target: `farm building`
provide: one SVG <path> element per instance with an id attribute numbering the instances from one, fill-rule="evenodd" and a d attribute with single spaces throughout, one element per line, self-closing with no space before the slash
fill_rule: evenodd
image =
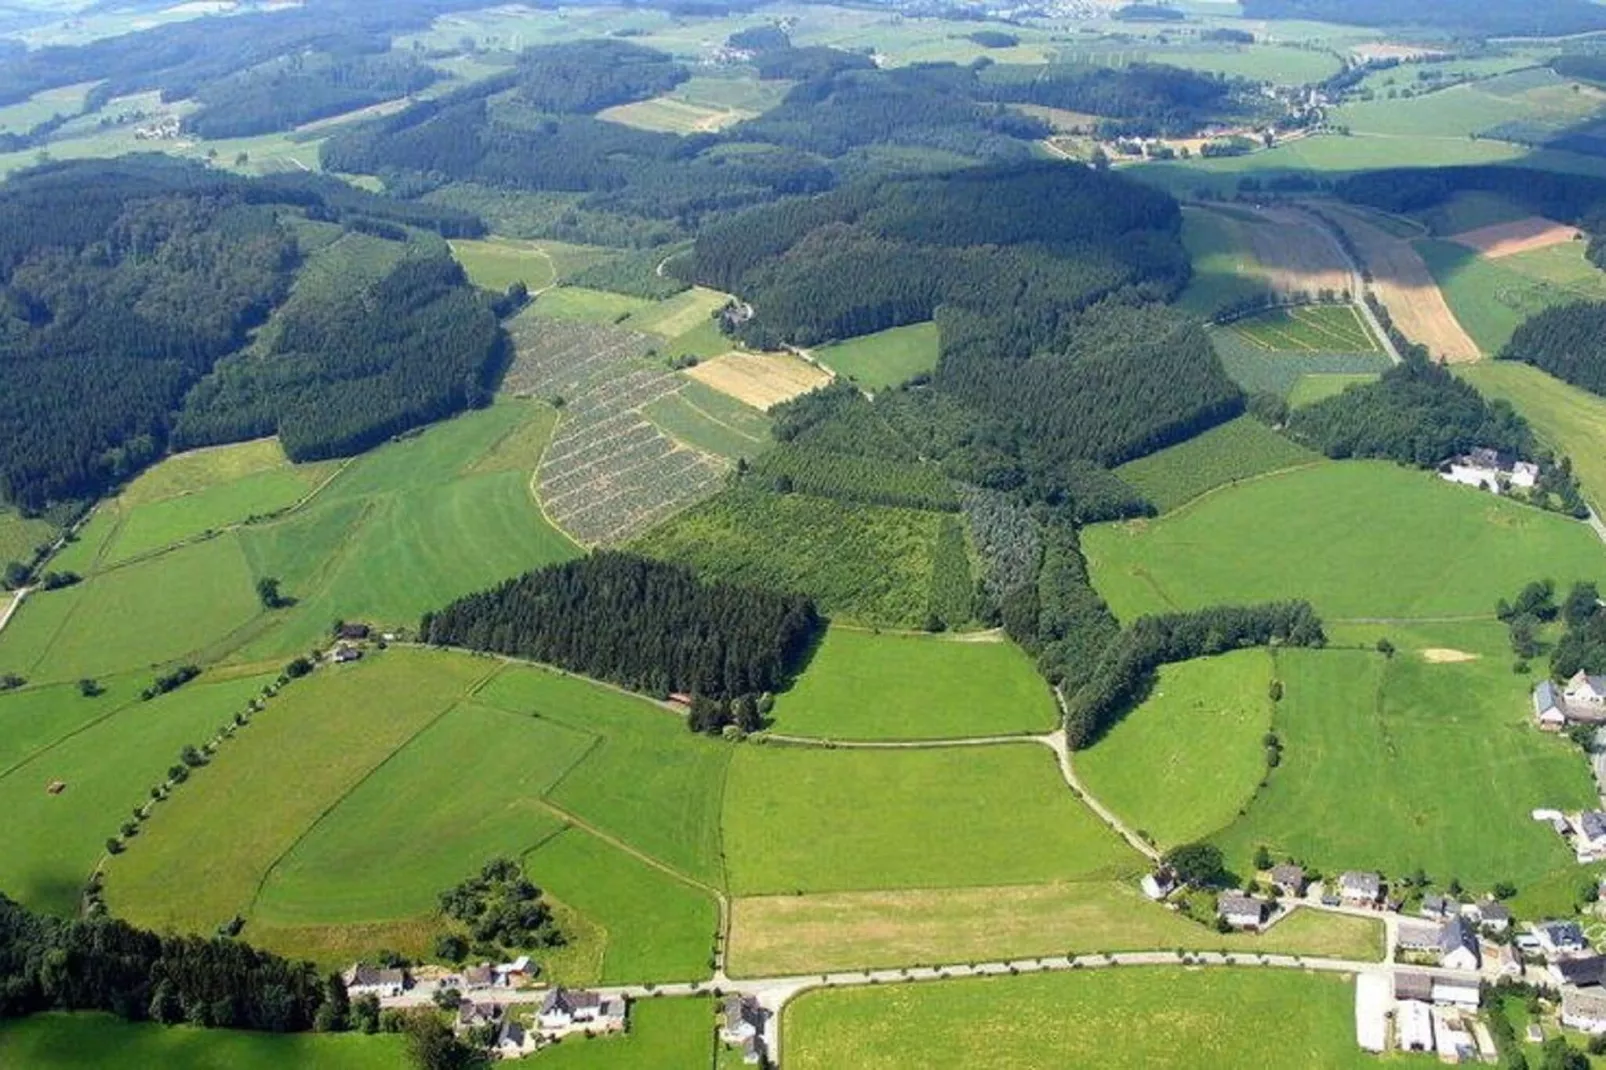
<path id="1" fill-rule="evenodd" d="M 1394 972 L 1393 987 L 1394 998 L 1399 1001 L 1417 1001 L 1428 1002 L 1432 1001 L 1433 980 L 1431 974 L 1402 970 Z"/>
<path id="2" fill-rule="evenodd" d="M 1341 900 L 1348 905 L 1363 906 L 1375 906 L 1380 899 L 1382 886 L 1380 877 L 1376 872 L 1348 871 L 1339 876 L 1338 889 Z"/>
<path id="3" fill-rule="evenodd" d="M 1435 894 L 1429 894 L 1423 898 L 1419 912 L 1424 918 L 1441 919 L 1459 912 L 1459 904 L 1441 895 Z"/>
<path id="4" fill-rule="evenodd" d="M 1269 875 L 1271 883 L 1282 895 L 1294 897 L 1303 896 L 1307 885 L 1305 873 L 1302 867 L 1292 864 L 1282 864 L 1272 868 Z"/>
<path id="5" fill-rule="evenodd" d="M 363 657 L 363 652 L 359 649 L 348 645 L 342 644 L 335 649 L 331 656 L 331 660 L 338 664 L 343 664 L 358 661 Z"/>
<path id="6" fill-rule="evenodd" d="M 1498 901 L 1490 899 L 1481 902 L 1464 906 L 1461 910 L 1462 916 L 1469 918 L 1482 927 L 1497 932 L 1504 932 L 1509 928 L 1511 920 L 1510 909 Z"/>
<path id="7" fill-rule="evenodd" d="M 764 1061 L 765 1051 L 763 1035 L 767 1013 L 755 997 L 734 995 L 726 998 L 722 1006 L 720 1036 L 723 1042 L 740 1048 L 745 1063 L 757 1065 Z"/>
<path id="8" fill-rule="evenodd" d="M 482 964 L 466 968 L 463 972 L 463 978 L 464 988 L 469 990 L 487 988 L 495 984 L 496 978 L 493 967 L 489 964 Z"/>
<path id="9" fill-rule="evenodd" d="M 1558 732 L 1565 728 L 1567 721 L 1567 714 L 1553 682 L 1547 679 L 1540 682 L 1533 690 L 1533 706 L 1536 723 L 1542 730 Z"/>
<path id="10" fill-rule="evenodd" d="M 348 993 L 353 997 L 369 995 L 385 998 L 401 995 L 409 985 L 406 971 L 399 969 L 387 969 L 358 962 L 344 974 L 344 979 Z"/>
<path id="11" fill-rule="evenodd" d="M 1498 494 L 1504 493 L 1513 488 L 1530 489 L 1537 484 L 1540 472 L 1537 464 L 1521 461 L 1488 448 L 1478 448 L 1465 455 L 1451 459 L 1440 468 L 1440 476 L 1449 482 L 1470 486 Z"/>
<path id="12" fill-rule="evenodd" d="M 1477 1061 L 1479 1052 L 1476 1040 L 1460 1014 L 1442 1007 L 1435 1007 L 1433 1014 L 1433 1024 L 1437 1051 L 1442 1061 L 1451 1063 L 1472 1062 Z"/>
<path id="13" fill-rule="evenodd" d="M 1356 1043 L 1362 1050 L 1381 1054 L 1387 1047 L 1389 997 L 1388 978 L 1383 974 L 1369 972 L 1357 974 L 1355 1005 Z"/>
<path id="14" fill-rule="evenodd" d="M 626 1001 L 620 997 L 606 997 L 596 992 L 555 987 L 547 993 L 540 1007 L 538 1018 L 541 1029 L 545 1032 L 561 1032 L 582 1026 L 588 1031 L 618 1031 L 624 1029 L 627 1011 Z"/>
<path id="15" fill-rule="evenodd" d="M 1585 674 L 1581 669 L 1563 685 L 1562 699 L 1569 721 L 1577 721 L 1585 723 L 1600 723 L 1606 720 L 1606 676 Z"/>
<path id="16" fill-rule="evenodd" d="M 1168 897 L 1177 885 L 1175 875 L 1168 870 L 1162 869 L 1144 876 L 1140 885 L 1143 892 L 1150 900 L 1159 901 Z"/>
<path id="17" fill-rule="evenodd" d="M 1439 945 L 1441 966 L 1447 969 L 1473 971 L 1481 967 L 1481 952 L 1475 928 L 1463 918 L 1455 917 L 1446 922 L 1440 933 Z"/>
<path id="18" fill-rule="evenodd" d="M 1475 1010 L 1479 1007 L 1481 998 L 1480 982 L 1475 979 L 1463 981 L 1440 977 L 1435 977 L 1432 983 L 1432 1002 L 1437 1005 L 1460 1007 Z"/>
<path id="19" fill-rule="evenodd" d="M 341 640 L 354 642 L 368 639 L 371 631 L 368 625 L 358 622 L 349 622 L 341 621 L 335 629 L 335 637 Z"/>
<path id="20" fill-rule="evenodd" d="M 538 1045 L 537 1036 L 509 1016 L 503 1023 L 496 1040 L 495 1051 L 498 1056 L 507 1059 L 517 1059 L 533 1053 Z"/>
<path id="21" fill-rule="evenodd" d="M 1428 1003 L 1417 1000 L 1406 1000 L 1396 1004 L 1396 1045 L 1399 1050 L 1411 1052 L 1432 1052 L 1435 1048 L 1431 1008 Z"/>
<path id="22" fill-rule="evenodd" d="M 1580 988 L 1599 988 L 1606 977 L 1606 958 L 1596 955 L 1590 955 L 1568 959 L 1560 959 L 1547 966 L 1547 972 L 1558 985 Z"/>
<path id="23" fill-rule="evenodd" d="M 1440 949 L 1441 927 L 1438 923 L 1401 920 L 1398 926 L 1397 944 L 1403 951 L 1436 952 Z"/>
<path id="24" fill-rule="evenodd" d="M 1265 900 L 1243 895 L 1222 895 L 1218 903 L 1218 914 L 1230 926 L 1236 929 L 1259 929 L 1265 922 L 1269 905 Z"/>
<path id="25" fill-rule="evenodd" d="M 1584 989 L 1572 987 L 1562 987 L 1561 1023 L 1569 1028 L 1591 1033 L 1606 1033 L 1606 990 L 1599 987 Z"/>
<path id="26" fill-rule="evenodd" d="M 1585 855 L 1599 856 L 1606 851 L 1606 812 L 1596 811 L 1582 811 L 1576 820 L 1577 839 L 1576 844 L 1577 852 L 1581 857 Z"/>
<path id="27" fill-rule="evenodd" d="M 501 1021 L 503 1010 L 502 1005 L 495 1003 L 479 1003 L 465 999 L 460 1002 L 454 1029 L 459 1033 L 486 1025 L 494 1025 Z"/>

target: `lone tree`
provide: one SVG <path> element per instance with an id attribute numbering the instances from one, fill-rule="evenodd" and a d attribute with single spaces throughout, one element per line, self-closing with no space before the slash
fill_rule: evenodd
<path id="1" fill-rule="evenodd" d="M 275 577 L 264 577 L 258 580 L 256 587 L 259 599 L 263 607 L 269 609 L 281 608 L 291 604 L 291 600 L 281 593 L 281 581 Z"/>
<path id="2" fill-rule="evenodd" d="M 1182 880 L 1195 887 L 1212 887 L 1224 883 L 1226 876 L 1223 855 L 1218 847 L 1205 843 L 1192 843 L 1178 846 L 1167 852 L 1161 860 Z"/>

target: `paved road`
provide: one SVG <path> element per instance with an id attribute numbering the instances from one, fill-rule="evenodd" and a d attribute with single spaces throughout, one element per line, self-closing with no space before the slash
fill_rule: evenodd
<path id="1" fill-rule="evenodd" d="M 5 609 L 0 612 L 0 632 L 2 632 L 8 624 L 32 589 L 28 587 L 23 587 L 16 590 Z"/>

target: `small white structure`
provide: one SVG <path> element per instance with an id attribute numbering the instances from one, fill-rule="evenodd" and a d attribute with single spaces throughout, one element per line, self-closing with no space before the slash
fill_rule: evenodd
<path id="1" fill-rule="evenodd" d="M 1435 1046 L 1431 1005 L 1421 1001 L 1407 1000 L 1396 1004 L 1396 1045 L 1399 1050 L 1410 1052 L 1434 1052 Z"/>
<path id="2" fill-rule="evenodd" d="M 400 969 L 381 968 L 358 962 L 344 974 L 343 978 L 349 996 L 353 998 L 372 995 L 382 999 L 399 996 L 406 990 L 408 983 L 406 972 Z"/>
<path id="3" fill-rule="evenodd" d="M 1168 897 L 1177 886 L 1176 877 L 1168 870 L 1163 869 L 1145 875 L 1141 882 L 1141 888 L 1146 897 L 1154 901 L 1161 901 Z"/>
<path id="4" fill-rule="evenodd" d="M 1380 1053 L 1386 1050 L 1388 1027 L 1387 1015 L 1390 1004 L 1389 978 L 1386 974 L 1370 972 L 1357 974 L 1355 1007 L 1356 1029 L 1356 1040 L 1359 1047 L 1367 1052 Z"/>
<path id="5" fill-rule="evenodd" d="M 1437 1005 L 1477 1009 L 1480 1003 L 1480 986 L 1477 980 L 1457 980 L 1439 977 L 1434 977 L 1432 985 L 1432 1002 Z"/>

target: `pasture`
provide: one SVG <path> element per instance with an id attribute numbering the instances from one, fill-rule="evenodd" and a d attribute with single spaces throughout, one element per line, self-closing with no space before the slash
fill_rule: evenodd
<path id="1" fill-rule="evenodd" d="M 763 413 L 693 380 L 685 379 L 679 391 L 646 405 L 641 411 L 655 427 L 672 438 L 689 446 L 733 461 L 741 457 L 756 458 L 776 445 L 770 433 L 770 421 Z"/>
<path id="2" fill-rule="evenodd" d="M 550 241 L 539 242 L 494 237 L 481 240 L 457 239 L 449 242 L 452 252 L 475 285 L 500 293 L 516 282 L 521 282 L 533 293 L 549 288 L 568 276 L 605 259 L 612 254 L 608 250 Z"/>
<path id="3" fill-rule="evenodd" d="M 1164 666 L 1150 695 L 1110 729 L 1094 746 L 1075 755 L 1076 769 L 1090 792 L 1131 826 L 1148 834 L 1161 849 L 1200 840 L 1230 825 L 1267 773 L 1263 736 L 1271 728 L 1274 705 L 1267 694 L 1274 670 L 1269 653 L 1258 649 Z"/>
<path id="4" fill-rule="evenodd" d="M 1484 362 L 1461 369 L 1458 373 L 1487 397 L 1508 400 L 1532 425 L 1541 441 L 1556 453 L 1570 457 L 1585 496 L 1598 507 L 1606 503 L 1606 399 L 1555 378 L 1537 368 L 1513 361 Z"/>
<path id="5" fill-rule="evenodd" d="M 687 376 L 753 407 L 765 410 L 830 382 L 830 376 L 816 366 L 790 354 L 763 354 L 740 352 L 730 352 L 710 360 L 704 361 L 685 372 Z"/>
<path id="6" fill-rule="evenodd" d="M 1025 884 L 1123 874 L 1138 869 L 1139 857 L 1069 792 L 1047 747 L 1024 743 L 997 746 L 886 750 L 855 750 L 781 746 L 740 748 L 731 764 L 724 804 L 724 834 L 731 891 L 741 894 Z M 932 831 L 941 830 L 941 849 L 933 849 Z"/>
<path id="7" fill-rule="evenodd" d="M 90 1066 L 162 1067 L 166 1070 L 280 1070 L 289 1065 L 301 1070 L 402 1070 L 410 1064 L 402 1037 L 394 1034 L 276 1034 L 127 1022 L 106 1014 L 89 1013 L 71 1014 L 49 1013 L 0 1022 L 0 1064 L 33 1070 L 65 1070 Z"/>
<path id="8" fill-rule="evenodd" d="M 827 345 L 816 350 L 814 355 L 837 374 L 871 391 L 898 386 L 918 375 L 931 373 L 936 366 L 939 350 L 938 330 L 935 322 L 925 322 L 891 329 Z"/>
<path id="9" fill-rule="evenodd" d="M 147 928 L 207 932 L 236 915 L 249 915 L 266 876 L 320 819 L 409 741 L 437 720 L 495 667 L 492 663 L 440 653 L 397 649 L 348 666 L 328 666 L 280 694 L 208 767 L 200 770 L 162 806 L 128 850 L 107 868 L 107 901 L 118 915 Z M 171 895 L 174 886 L 190 889 L 184 897 Z"/>
<path id="10" fill-rule="evenodd" d="M 79 702 L 75 688 L 51 690 L 48 702 L 61 735 L 0 775 L 0 811 L 8 816 L 0 825 L 0 889 L 29 907 L 66 916 L 77 914 L 83 883 L 104 853 L 106 840 L 163 779 L 183 747 L 207 741 L 268 682 L 257 675 L 212 683 L 207 676 L 159 699 L 116 705 L 132 685 L 118 682 L 103 698 L 111 715 L 73 727 L 55 704 Z M 36 700 L 27 692 L 7 700 L 22 703 L 23 712 L 37 712 Z M 58 779 L 67 785 L 59 795 L 48 794 L 45 787 Z M 171 884 L 161 891 L 164 899 L 172 893 Z M 237 744 L 229 742 L 222 749 L 226 753 Z M 135 680 L 142 687 L 149 678 Z"/>
<path id="11" fill-rule="evenodd" d="M 1278 433 L 1254 417 L 1242 416 L 1179 444 L 1116 468 L 1116 475 L 1136 489 L 1163 512 L 1172 510 L 1209 491 L 1266 473 L 1318 462 L 1321 456 Z"/>
<path id="12" fill-rule="evenodd" d="M 1250 344 L 1267 351 L 1294 353 L 1363 353 L 1380 352 L 1380 347 L 1354 307 L 1347 305 L 1311 305 L 1270 310 L 1233 322 L 1230 329 Z"/>
<path id="13" fill-rule="evenodd" d="M 1397 876 L 1421 868 L 1443 885 L 1453 876 L 1476 891 L 1506 879 L 1521 889 L 1553 873 L 1572 870 L 1572 852 L 1548 826 L 1530 820 L 1535 807 L 1572 809 L 1593 804 L 1594 794 L 1586 764 L 1569 741 L 1537 732 L 1531 725 L 1530 678 L 1513 674 L 1502 630 L 1489 625 L 1480 644 L 1463 629 L 1447 640 L 1424 637 L 1436 647 L 1470 646 L 1476 660 L 1435 662 L 1402 653 L 1390 659 L 1368 649 L 1278 651 L 1276 672 L 1286 688 L 1273 723 L 1283 745 L 1283 758 L 1242 818 L 1217 837 L 1232 867 L 1245 870 L 1256 846 L 1266 845 L 1277 855 L 1289 854 L 1327 872 L 1369 866 Z"/>
<path id="14" fill-rule="evenodd" d="M 756 113 L 705 106 L 669 95 L 611 107 L 597 113 L 597 118 L 645 130 L 685 135 L 717 132 L 728 126 L 754 117 Z"/>
<path id="15" fill-rule="evenodd" d="M 618 324 L 636 312 L 652 308 L 655 303 L 646 299 L 604 291 L 571 286 L 560 286 L 542 292 L 531 305 L 533 312 L 541 317 L 605 324 Z"/>
<path id="16" fill-rule="evenodd" d="M 1307 406 L 1341 393 L 1350 387 L 1376 381 L 1379 375 L 1371 373 L 1317 373 L 1303 375 L 1289 392 L 1287 400 L 1291 409 Z"/>
<path id="17" fill-rule="evenodd" d="M 1294 598 L 1306 598 L 1327 618 L 1487 616 L 1499 598 L 1508 597 L 1540 569 L 1564 588 L 1577 579 L 1606 579 L 1606 561 L 1592 532 L 1580 522 L 1439 480 L 1435 475 L 1382 462 L 1345 461 L 1272 475 L 1205 498 L 1162 519 L 1092 526 L 1083 532 L 1082 544 L 1095 584 L 1121 620 L 1147 613 Z"/>
<path id="18" fill-rule="evenodd" d="M 1213 317 L 1223 308 L 1237 301 L 1262 294 L 1269 288 L 1269 282 L 1253 253 L 1245 228 L 1248 224 L 1237 216 L 1213 209 L 1190 206 L 1183 210 L 1182 240 L 1192 263 L 1192 275 L 1178 302 L 1184 309 L 1207 319 Z"/>
<path id="19" fill-rule="evenodd" d="M 1481 255 L 1456 240 L 1415 242 L 1416 247 L 1447 300 L 1450 308 L 1486 357 L 1500 352 L 1523 321 L 1548 308 L 1581 300 L 1606 299 L 1606 276 L 1591 267 L 1592 275 L 1569 272 L 1569 259 L 1587 266 L 1580 243 L 1561 243 L 1496 258 Z"/>
<path id="20" fill-rule="evenodd" d="M 778 696 L 774 713 L 776 731 L 791 735 L 844 740 L 935 739 L 1050 731 L 1056 722 L 1054 698 L 1026 655 L 1001 635 L 996 641 L 903 634 L 884 634 L 837 627 L 830 629 L 793 687 Z"/>
<path id="21" fill-rule="evenodd" d="M 1453 194 L 1441 203 L 1414 213 L 1409 217 L 1389 216 L 1384 217 L 1425 228 L 1425 234 L 1400 234 L 1406 237 L 1422 237 L 1426 236 L 1447 237 L 1487 227 L 1510 223 L 1523 217 L 1528 213 L 1505 197 L 1479 191 L 1461 191 Z"/>
<path id="22" fill-rule="evenodd" d="M 104 692 L 92 697 L 83 695 L 76 683 L 30 687 L 0 694 L 0 776 L 81 728 L 103 718 L 133 702 L 149 680 L 143 675 L 132 675 L 99 682 Z"/>
<path id="23" fill-rule="evenodd" d="M 702 287 L 692 287 L 633 314 L 623 325 L 629 329 L 650 333 L 672 341 L 712 322 L 715 315 L 730 299 L 728 295 Z"/>
<path id="24" fill-rule="evenodd" d="M 0 565 L 13 561 L 27 562 L 31 560 L 36 548 L 54 539 L 58 532 L 56 526 L 46 519 L 25 517 L 10 508 L 0 508 Z"/>
<path id="25" fill-rule="evenodd" d="M 847 623 L 906 628 L 918 627 L 926 621 L 935 547 L 943 514 L 844 502 L 798 494 L 781 495 L 738 486 L 682 513 L 633 542 L 633 549 L 650 556 L 691 565 L 707 578 L 803 592 L 815 597 L 822 611 Z"/>
<path id="26" fill-rule="evenodd" d="M 1088 880 L 1018 886 L 769 895 L 734 899 L 729 967 L 732 976 L 764 976 L 1024 958 L 1065 954 L 1174 949 L 1319 955 L 1374 961 L 1383 955 L 1383 926 L 1378 920 L 1301 910 L 1283 919 L 1262 935 L 1225 934 L 1148 902 L 1133 881 Z"/>
<path id="27" fill-rule="evenodd" d="M 1250 969 L 1116 968 L 1011 977 L 963 979 L 929 983 L 813 991 L 798 998 L 785 1011 L 788 1065 L 799 1070 L 845 1067 L 879 1070 L 915 1065 L 936 1068 L 981 1066 L 1096 1066 L 1110 1070 L 1184 1070 L 1224 1066 L 1271 1068 L 1297 1066 L 1320 1070 L 1356 1070 L 1376 1065 L 1376 1059 L 1354 1045 L 1354 985 L 1350 977 Z"/>

